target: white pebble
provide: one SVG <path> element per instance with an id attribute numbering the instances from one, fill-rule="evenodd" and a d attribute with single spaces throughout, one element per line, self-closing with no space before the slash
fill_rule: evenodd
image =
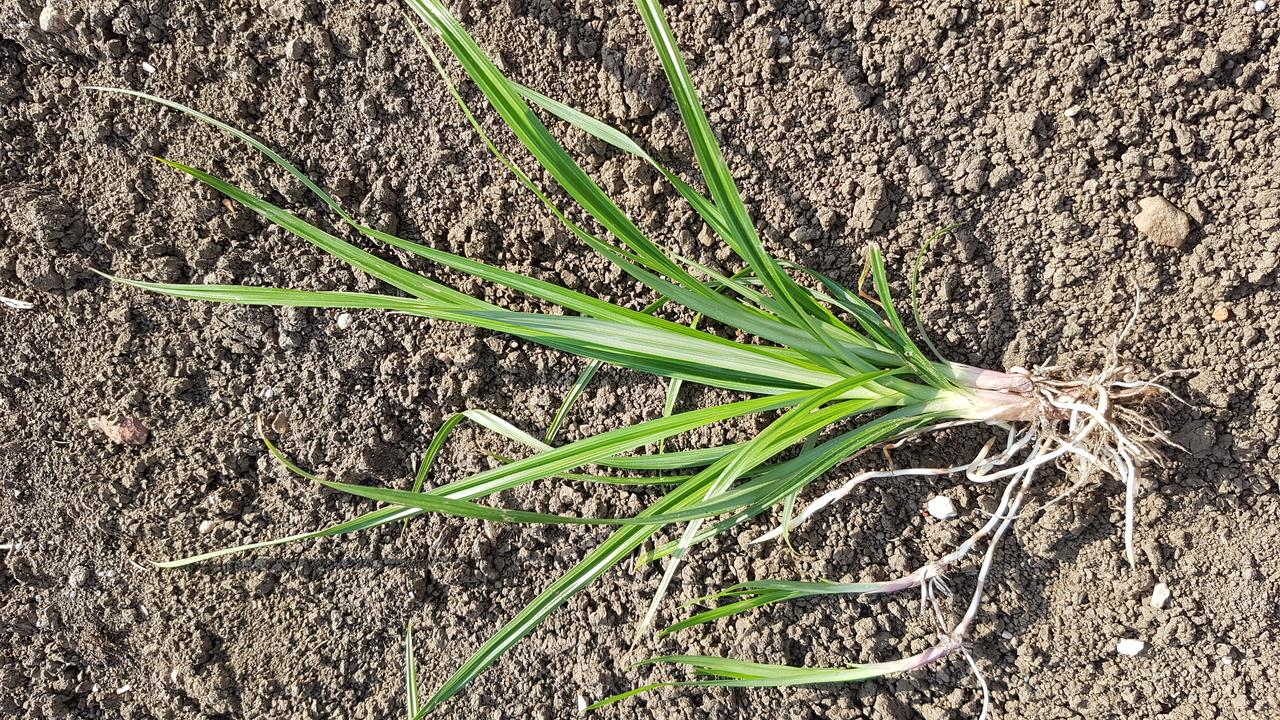
<path id="1" fill-rule="evenodd" d="M 149 74 L 152 74 L 156 72 L 156 67 L 145 61 L 144 60 L 141 64 L 142 69 Z"/>
<path id="2" fill-rule="evenodd" d="M 1163 608 L 1167 603 L 1171 596 L 1171 592 L 1167 584 L 1162 582 L 1156 584 L 1153 589 L 1150 604 L 1156 608 Z"/>
<path id="3" fill-rule="evenodd" d="M 584 697 L 581 694 L 577 696 L 577 705 L 579 713 L 585 713 L 589 705 Z"/>
<path id="4" fill-rule="evenodd" d="M 1145 642 L 1137 639 L 1120 639 L 1116 646 L 1116 650 L 1119 654 L 1127 656 L 1135 656 L 1143 651 L 1145 647 Z"/>
<path id="5" fill-rule="evenodd" d="M 353 321 L 351 314 L 345 312 L 338 315 L 336 319 L 336 323 L 339 329 L 344 330 L 348 329 L 352 325 Z"/>
<path id="6" fill-rule="evenodd" d="M 67 22 L 57 7 L 54 6 L 52 2 L 46 2 L 45 6 L 42 11 L 39 17 L 39 26 L 42 31 L 49 33 L 59 33 L 63 31 L 67 28 Z"/>
<path id="7" fill-rule="evenodd" d="M 956 509 L 951 499 L 945 496 L 936 496 L 929 500 L 926 506 L 927 512 L 936 519 L 946 520 L 956 516 Z"/>
<path id="8" fill-rule="evenodd" d="M 1254 10 L 1259 13 L 1264 12 L 1268 9 L 1268 3 L 1264 0 L 1256 0 L 1253 6 Z"/>

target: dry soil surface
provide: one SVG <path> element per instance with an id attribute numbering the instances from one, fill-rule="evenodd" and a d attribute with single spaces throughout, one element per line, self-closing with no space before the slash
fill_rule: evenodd
<path id="1" fill-rule="evenodd" d="M 313 198 L 246 148 L 164 108 L 83 89 L 101 83 L 180 99 L 272 142 L 363 217 L 387 230 L 629 304 L 649 298 L 578 244 L 485 152 L 447 95 L 394 3 L 303 0 L 16 2 L 0 9 L 0 295 L 35 305 L 0 313 L 0 716 L 26 718 L 384 718 L 400 716 L 402 629 L 414 622 L 425 688 L 439 682 L 503 622 L 604 535 L 604 530 L 500 526 L 448 519 L 245 555 L 181 571 L 154 571 L 145 562 L 310 529 L 360 513 L 368 504 L 313 488 L 276 467 L 255 435 L 255 418 L 266 416 L 298 462 L 334 477 L 405 486 L 430 434 L 451 411 L 488 408 L 535 432 L 544 427 L 582 362 L 491 334 L 400 316 L 246 308 L 179 302 L 108 284 L 90 269 L 155 280 L 369 290 L 377 284 L 149 159 L 158 154 L 204 166 L 332 226 Z M 1074 358 L 1085 364 L 1144 299 L 1128 352 L 1154 371 L 1194 368 L 1169 380 L 1190 404 L 1160 411 L 1186 452 L 1147 472 L 1139 504 L 1139 563 L 1131 570 L 1121 555 L 1122 492 L 1104 484 L 1046 513 L 1024 517 L 1002 551 L 972 651 L 992 688 L 995 718 L 1272 718 L 1280 716 L 1277 437 L 1280 315 L 1275 283 L 1280 232 L 1280 9 L 1251 2 L 724 0 L 673 4 L 668 13 L 759 227 L 773 251 L 854 283 L 868 242 L 883 245 L 900 279 L 922 238 L 949 222 L 967 223 L 926 262 L 925 320 L 953 358 L 996 368 Z M 628 663 L 662 649 L 823 666 L 894 657 L 930 643 L 912 597 L 792 603 L 629 650 L 631 629 L 659 574 L 626 566 L 589 588 L 442 710 L 445 718 L 571 718 L 578 704 L 653 678 Z M 679 120 L 638 16 L 629 5 L 569 0 L 453 0 L 449 3 L 512 76 L 625 129 L 686 174 L 693 170 Z M 722 542 L 683 567 L 672 593 L 680 601 L 746 578 L 873 578 L 914 566 L 979 523 L 991 489 L 953 480 L 870 485 L 795 535 L 796 550 Z M 975 718 L 981 697 L 959 659 L 913 675 L 858 686 L 748 691 L 666 689 L 601 712 L 603 718 Z M 571 131 L 564 134 L 586 166 L 663 245 L 724 267 L 728 253 L 645 165 Z M 603 371 L 569 420 L 569 438 L 659 415 L 664 390 L 658 381 Z M 552 512 L 633 513 L 647 495 L 561 484 L 503 499 Z M 512 449 L 467 429 L 449 445 L 434 483 L 489 467 L 488 452 Z M 899 453 L 899 462 L 949 463 L 980 445 L 981 434 L 954 432 Z M 92 420 L 133 416 L 151 431 L 143 445 L 116 444 Z M 920 510 L 939 491 L 956 501 L 960 517 L 939 523 Z M 520 309 L 531 303 L 463 280 L 461 288 Z M 1115 652 L 1122 637 L 1147 642 L 1133 658 Z M 1149 604 L 1157 581 L 1172 591 L 1164 608 Z M 750 428 L 725 428 L 695 440 L 727 440 Z"/>

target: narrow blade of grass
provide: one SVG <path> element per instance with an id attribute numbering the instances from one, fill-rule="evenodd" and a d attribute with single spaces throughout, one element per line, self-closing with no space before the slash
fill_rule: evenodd
<path id="1" fill-rule="evenodd" d="M 765 250 L 725 161 L 718 142 L 711 128 L 674 36 L 658 0 L 637 0 L 636 2 L 670 84 L 703 175 L 716 206 L 724 216 L 728 232 L 726 240 L 784 306 L 783 318 L 795 326 L 808 332 L 847 363 L 849 351 L 839 344 L 830 341 L 820 326 L 828 322 L 841 325 L 830 313 L 812 300 Z"/>
<path id="2" fill-rule="evenodd" d="M 812 668 L 748 662 L 712 656 L 671 655 L 652 658 L 639 664 L 667 664 L 688 666 L 698 675 L 707 679 L 655 683 L 605 698 L 588 707 L 588 711 L 596 710 L 645 692 L 664 687 L 788 687 L 857 682 L 893 674 L 915 670 L 954 652 L 957 647 L 946 643 L 941 643 L 919 654 L 891 662 L 868 663 L 835 668 Z"/>
<path id="3" fill-rule="evenodd" d="M 475 677 L 486 669 L 516 643 L 535 629 L 547 616 L 604 573 L 621 562 L 659 529 L 661 525 L 626 526 L 617 531 L 566 574 L 557 580 L 482 645 L 427 701 L 425 707 L 428 712 L 458 693 Z M 688 481 L 661 498 L 637 517 L 647 517 L 678 509 L 700 497 L 705 491 L 705 482 Z"/>
<path id="4" fill-rule="evenodd" d="M 955 387 L 953 383 L 939 371 L 933 363 L 920 349 L 910 337 L 894 305 L 889 287 L 887 271 L 884 264 L 883 256 L 877 247 L 871 246 L 870 251 L 870 259 L 875 290 L 882 306 L 884 315 L 895 331 L 902 344 L 902 354 L 920 378 L 934 387 L 947 389 Z"/>
<path id="5" fill-rule="evenodd" d="M 717 234 L 724 238 L 728 238 L 730 231 L 721 213 L 714 203 L 665 166 L 658 162 L 633 139 L 609 125 L 591 116 L 518 83 L 512 83 L 519 93 L 534 104 L 592 136 L 628 153 L 641 158 L 661 174 Z"/>
<path id="6" fill-rule="evenodd" d="M 695 544 L 725 532 L 770 509 L 782 498 L 807 486 L 837 464 L 868 446 L 891 438 L 938 420 L 941 414 L 925 412 L 918 407 L 908 406 L 868 422 L 811 448 L 753 479 L 752 501 L 731 516 L 702 529 L 693 540 Z M 641 556 L 637 562 L 642 564 L 666 557 L 677 551 L 678 545 L 674 541 L 663 544 Z"/>
<path id="7" fill-rule="evenodd" d="M 577 378 L 557 410 L 548 428 L 544 439 L 547 444 L 553 444 L 562 424 L 570 411 L 603 364 L 600 360 L 591 360 L 586 365 Z"/>
<path id="8" fill-rule="evenodd" d="M 746 612 L 780 602 L 801 598 L 825 595 L 852 594 L 876 594 L 895 591 L 904 588 L 905 580 L 862 583 L 844 583 L 763 580 L 739 583 L 694 602 L 704 602 L 724 598 L 735 597 L 739 599 L 721 606 L 698 613 L 663 629 L 659 635 L 665 636 L 682 630 Z"/>
<path id="9" fill-rule="evenodd" d="M 406 713 L 408 720 L 414 720 L 419 714 L 421 710 L 421 702 L 414 650 L 412 628 L 412 623 L 406 625 L 404 657 L 404 670 L 406 702 Z"/>
<path id="10" fill-rule="evenodd" d="M 355 518 L 318 530 L 225 548 L 169 561 L 152 561 L 151 564 L 158 568 L 167 569 L 177 568 L 244 552 L 279 546 L 286 544 L 328 537 L 335 537 L 350 533 L 371 529 L 417 515 L 419 511 L 410 508 L 388 507 L 367 513 Z"/>
<path id="11" fill-rule="evenodd" d="M 695 541 L 703 519 L 717 513 L 707 507 L 715 507 L 715 502 L 742 474 L 787 448 L 804 441 L 814 433 L 848 415 L 868 410 L 870 404 L 854 401 L 824 406 L 829 402 L 843 396 L 851 389 L 866 385 L 895 371 L 880 371 L 856 376 L 837 383 L 816 393 L 781 416 L 733 454 L 725 457 L 728 461 L 723 471 L 709 483 L 701 502 L 691 508 L 704 516 L 692 519 L 683 532 L 675 550 L 670 556 L 661 581 L 636 631 L 637 635 L 645 631 L 652 623 L 668 587 L 684 555 Z"/>

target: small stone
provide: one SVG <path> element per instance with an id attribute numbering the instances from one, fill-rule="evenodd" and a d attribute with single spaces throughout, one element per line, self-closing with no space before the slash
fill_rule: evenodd
<path id="1" fill-rule="evenodd" d="M 156 71 L 156 67 L 148 62 L 144 61 L 141 63 L 141 67 L 147 74 L 154 74 Z"/>
<path id="2" fill-rule="evenodd" d="M 290 412 L 286 410 L 275 414 L 270 423 L 272 430 L 279 435 L 284 435 L 288 433 L 291 427 L 290 420 Z"/>
<path id="3" fill-rule="evenodd" d="M 340 330 L 345 330 L 352 326 L 353 320 L 352 314 L 343 312 L 336 317 L 336 324 Z"/>
<path id="4" fill-rule="evenodd" d="M 205 535 L 210 534 L 216 527 L 216 522 L 211 519 L 205 519 L 199 523 L 197 529 L 200 534 Z"/>
<path id="5" fill-rule="evenodd" d="M 60 694 L 53 694 L 46 697 L 44 703 L 44 717 L 66 717 L 72 714 L 72 709 L 69 704 L 72 699 L 71 696 Z"/>
<path id="6" fill-rule="evenodd" d="M 1068 118 L 1073 118 L 1080 113 L 1082 108 L 1078 105 L 1072 105 L 1064 111 L 1064 115 Z"/>
<path id="7" fill-rule="evenodd" d="M 1151 606 L 1160 609 L 1164 608 L 1171 596 L 1171 591 L 1166 583 L 1160 582 L 1153 587 L 1152 594 L 1150 601 Z"/>
<path id="8" fill-rule="evenodd" d="M 1213 319 L 1219 322 L 1225 322 L 1231 319 L 1232 315 L 1231 311 L 1226 305 L 1219 305 L 1213 310 L 1212 315 Z"/>
<path id="9" fill-rule="evenodd" d="M 1254 11 L 1260 13 L 1265 12 L 1268 8 L 1268 3 L 1264 0 L 1256 0 L 1253 5 Z"/>
<path id="10" fill-rule="evenodd" d="M 1177 249 L 1183 246 L 1191 231 L 1190 217 L 1161 196 L 1152 196 L 1139 201 L 1141 212 L 1134 217 L 1133 221 L 1137 229 L 1157 244 Z"/>
<path id="11" fill-rule="evenodd" d="M 298 38 L 293 38 L 286 43 L 285 52 L 287 59 L 294 61 L 298 61 L 302 59 L 306 49 L 306 42 Z"/>
<path id="12" fill-rule="evenodd" d="M 91 421 L 91 426 L 99 430 L 110 440 L 115 443 L 139 446 L 145 444 L 149 436 L 149 429 L 135 417 L 119 415 L 116 416 L 99 416 L 95 421 Z"/>
<path id="13" fill-rule="evenodd" d="M 47 3 L 42 10 L 39 17 L 39 26 L 41 30 L 47 33 L 60 33 L 67 29 L 68 25 L 60 10 L 52 5 L 51 3 Z"/>
<path id="14" fill-rule="evenodd" d="M 939 496 L 934 497 L 927 502 L 926 507 L 927 512 L 933 517 L 939 520 L 946 520 L 955 517 L 956 513 L 956 509 L 952 500 L 945 496 Z"/>
<path id="15" fill-rule="evenodd" d="M 87 567 L 82 566 L 78 566 L 71 571 L 68 579 L 70 586 L 74 588 L 82 588 L 87 586 L 91 580 L 92 575 Z"/>
<path id="16" fill-rule="evenodd" d="M 821 237 L 821 233 L 819 229 L 813 226 L 800 226 L 793 230 L 789 236 L 792 240 L 803 245 L 813 242 Z"/>
<path id="17" fill-rule="evenodd" d="M 1205 207 L 1198 199 L 1193 198 L 1186 202 L 1184 210 L 1197 225 L 1203 225 L 1207 214 Z"/>
<path id="18" fill-rule="evenodd" d="M 1133 639 L 1122 639 L 1117 642 L 1116 649 L 1119 654 L 1127 656 L 1135 656 L 1142 652 L 1146 645 L 1144 641 Z"/>

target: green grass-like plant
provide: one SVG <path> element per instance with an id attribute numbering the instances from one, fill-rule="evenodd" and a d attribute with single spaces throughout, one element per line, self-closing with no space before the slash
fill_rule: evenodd
<path id="1" fill-rule="evenodd" d="M 241 304 L 381 310 L 445 320 L 516 336 L 590 361 L 540 439 L 481 409 L 454 415 L 438 430 L 409 490 L 327 481 L 296 466 L 264 436 L 269 451 L 291 471 L 316 483 L 377 502 L 379 508 L 351 520 L 318 530 L 156 564 L 169 569 L 234 553 L 312 538 L 337 536 L 434 513 L 499 522 L 611 525 L 614 533 L 504 625 L 426 699 L 420 697 L 411 631 L 405 634 L 407 716 L 420 718 L 450 699 L 565 602 L 624 560 L 666 561 L 665 572 L 637 631 L 648 628 L 678 565 L 700 544 L 777 509 L 781 524 L 761 539 L 777 538 L 866 481 L 879 477 L 963 474 L 976 483 L 1002 482 L 998 510 L 957 549 L 896 580 L 850 584 L 769 580 L 742 582 L 703 601 L 730 600 L 661 631 L 666 635 L 776 602 L 817 595 L 917 592 L 938 623 L 939 640 L 922 653 L 896 660 L 831 668 L 792 667 L 701 656 L 668 655 L 646 661 L 691 667 L 695 680 L 651 684 L 598 701 L 594 709 L 664 685 L 767 687 L 848 682 L 908 671 L 960 653 L 978 608 L 996 544 L 1033 495 L 1054 484 L 1037 479 L 1037 470 L 1054 466 L 1068 470 L 1071 488 L 1110 475 L 1126 486 L 1126 552 L 1132 563 L 1132 521 L 1138 469 L 1167 438 L 1139 409 L 1162 385 L 1129 378 L 1113 350 L 1101 371 L 1087 378 L 1063 378 L 1054 368 L 986 370 L 948 361 L 926 339 L 929 355 L 914 342 L 892 298 L 883 255 L 872 246 L 865 261 L 872 292 L 856 292 L 815 271 L 775 258 L 765 249 L 722 154 L 658 0 L 636 0 L 683 119 L 707 194 L 656 160 L 631 138 L 598 120 L 508 79 L 439 0 L 407 0 L 411 10 L 444 44 L 530 156 L 603 232 L 576 223 L 485 133 L 423 36 L 422 44 L 459 106 L 492 153 L 577 238 L 658 298 L 640 311 L 379 231 L 362 223 L 284 157 L 242 131 L 181 104 L 130 90 L 94 88 L 142 98 L 185 113 L 248 144 L 303 183 L 350 232 L 559 308 L 557 312 L 514 312 L 476 298 L 385 260 L 213 174 L 167 158 L 162 162 L 231 198 L 281 228 L 399 291 L 379 294 L 240 286 L 164 284 L 113 278 L 118 283 L 180 298 Z M 735 255 L 741 267 L 721 272 L 665 250 L 626 215 L 549 131 L 542 118 L 553 117 L 653 166 Z M 948 467 L 863 472 L 797 511 L 796 497 L 831 470 L 869 448 L 967 422 L 994 425 L 1008 437 L 999 453 L 990 442 L 976 458 Z M 602 363 L 669 379 L 663 417 L 556 445 L 557 429 Z M 635 517 L 579 517 L 497 507 L 483 501 L 504 490 L 538 483 L 585 481 L 667 489 Z M 451 430 L 467 420 L 528 448 L 523 459 L 499 458 L 493 469 L 425 490 L 427 475 Z M 749 441 L 682 451 L 666 451 L 664 441 L 697 428 L 748 416 L 763 416 L 768 424 Z M 986 542 L 971 602 L 958 619 L 950 612 L 944 575 Z M 736 391 L 742 400 L 674 413 L 675 400 L 683 382 Z M 753 340 L 730 340 L 697 327 L 705 318 Z M 698 320 L 689 326 L 662 317 L 674 305 L 691 311 Z"/>

